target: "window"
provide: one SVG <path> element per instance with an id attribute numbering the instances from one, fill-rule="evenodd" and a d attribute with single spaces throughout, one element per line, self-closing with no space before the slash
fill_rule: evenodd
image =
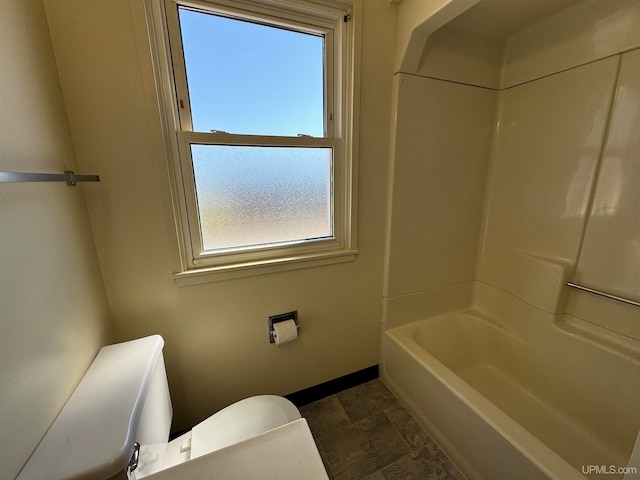
<path id="1" fill-rule="evenodd" d="M 159 75 L 165 87 L 166 128 L 170 141 L 175 190 L 183 272 L 225 272 L 278 265 L 294 267 L 354 259 L 355 251 L 353 184 L 353 136 L 354 44 L 353 23 L 349 9 L 300 0 L 214 1 L 165 0 L 160 12 L 167 29 L 161 28 L 165 64 Z"/>

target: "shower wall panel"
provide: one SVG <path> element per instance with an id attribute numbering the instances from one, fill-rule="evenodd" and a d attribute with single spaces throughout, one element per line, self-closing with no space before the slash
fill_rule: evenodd
<path id="1" fill-rule="evenodd" d="M 391 201 L 387 252 L 385 297 L 394 297 L 473 281 L 486 176 L 492 135 L 496 96 L 496 92 L 488 89 L 403 74 L 398 74 L 395 81 L 397 110 L 391 184 Z"/>
<path id="2" fill-rule="evenodd" d="M 618 57 L 613 57 L 563 72 L 501 92 L 498 127 L 496 134 L 483 244 L 477 275 L 478 279 L 505 290 L 543 310 L 555 313 L 561 308 L 559 294 L 577 259 L 592 186 L 597 169 L 618 65 Z"/>

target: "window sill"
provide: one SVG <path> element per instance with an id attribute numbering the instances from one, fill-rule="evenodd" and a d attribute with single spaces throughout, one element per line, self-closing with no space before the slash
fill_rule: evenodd
<path id="1" fill-rule="evenodd" d="M 227 265 L 190 269 L 173 275 L 175 282 L 179 287 L 234 279 L 293 270 L 354 261 L 358 250 L 339 250 L 330 252 L 316 253 L 280 258 Z"/>

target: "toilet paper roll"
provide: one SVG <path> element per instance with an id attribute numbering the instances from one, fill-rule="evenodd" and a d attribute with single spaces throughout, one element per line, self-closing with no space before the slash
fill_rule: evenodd
<path id="1" fill-rule="evenodd" d="M 291 319 L 280 322 L 273 324 L 273 334 L 276 346 L 277 345 L 290 342 L 294 340 L 298 337 L 298 330 L 297 325 L 294 320 Z"/>

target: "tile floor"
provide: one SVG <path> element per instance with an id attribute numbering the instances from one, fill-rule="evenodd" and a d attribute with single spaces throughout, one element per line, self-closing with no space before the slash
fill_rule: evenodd
<path id="1" fill-rule="evenodd" d="M 336 480 L 465 480 L 462 476 L 418 423 L 405 409 L 381 381 L 376 379 L 301 407 L 301 412 L 309 424 L 330 478 Z"/>

